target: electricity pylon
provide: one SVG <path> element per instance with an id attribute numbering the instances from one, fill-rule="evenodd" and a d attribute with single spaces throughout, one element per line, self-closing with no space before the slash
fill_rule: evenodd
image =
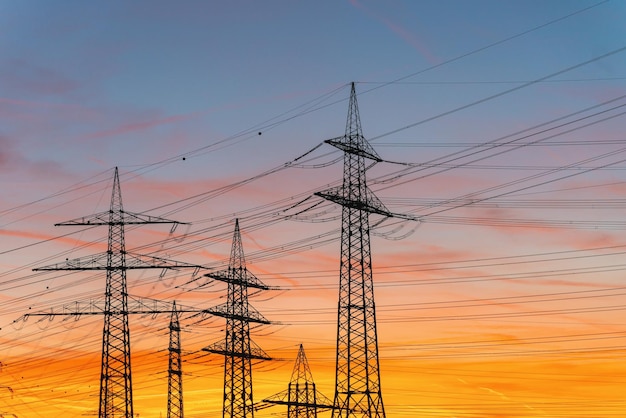
<path id="1" fill-rule="evenodd" d="M 317 390 L 308 363 L 302 344 L 300 344 L 299 350 L 289 384 L 288 389 L 263 400 L 263 404 L 285 405 L 288 407 L 287 418 L 317 418 L 317 411 L 323 409 L 329 409 L 333 407 L 333 402 Z"/>
<path id="2" fill-rule="evenodd" d="M 108 211 L 60 223 L 54 226 L 63 225 L 85 226 L 108 225 L 108 237 L 107 252 L 101 255 L 79 258 L 48 266 L 37 268 L 33 270 L 106 270 L 105 302 L 103 314 L 104 318 L 98 418 L 133 418 L 132 384 L 128 298 L 126 272 L 130 269 L 158 268 L 162 269 L 188 267 L 198 268 L 200 266 L 166 260 L 161 258 L 128 253 L 125 247 L 125 225 L 179 223 L 179 222 L 142 214 L 128 212 L 123 209 L 122 198 L 118 170 L 116 166 L 114 177 L 110 207 Z"/>
<path id="3" fill-rule="evenodd" d="M 168 385 L 168 397 L 167 418 L 184 418 L 183 407 L 182 376 L 181 344 L 180 341 L 180 329 L 178 313 L 176 310 L 176 303 L 174 302 L 172 308 L 172 313 L 169 326 L 170 333 L 169 350 Z"/>
<path id="4" fill-rule="evenodd" d="M 246 269 L 238 218 L 236 221 L 228 269 L 204 275 L 213 279 L 227 283 L 227 303 L 206 310 L 206 312 L 226 318 L 226 335 L 224 340 L 204 348 L 204 351 L 225 355 L 224 375 L 223 418 L 254 418 L 252 380 L 252 360 L 270 360 L 269 356 L 250 339 L 250 323 L 270 324 L 266 319 L 248 303 L 248 289 L 252 288 L 265 290 L 270 289 Z"/>
<path id="5" fill-rule="evenodd" d="M 383 161 L 363 136 L 358 108 L 354 83 L 352 83 L 347 122 L 344 136 L 324 141 L 344 151 L 343 185 L 314 194 L 342 205 L 341 251 L 336 358 L 336 376 L 333 417 L 384 418 L 385 413 L 381 389 L 373 282 L 371 259 L 369 213 L 411 220 L 417 219 L 406 215 L 391 213 L 366 185 L 366 158 L 374 163 Z"/>
<path id="6" fill-rule="evenodd" d="M 169 337 L 170 335 L 168 366 L 168 418 L 183 417 L 182 376 L 180 335 L 179 314 L 183 313 L 206 314 L 208 311 L 186 307 L 177 307 L 175 301 L 171 304 L 164 301 L 144 298 L 137 299 L 129 297 L 128 314 L 150 315 L 170 313 Z M 47 310 L 23 315 L 22 321 L 32 316 L 43 317 L 40 321 L 47 320 L 49 321 L 58 316 L 78 318 L 89 315 L 103 315 L 105 311 L 104 304 L 94 301 L 87 302 L 75 302 Z M 95 411 L 92 415 L 98 415 Z"/>

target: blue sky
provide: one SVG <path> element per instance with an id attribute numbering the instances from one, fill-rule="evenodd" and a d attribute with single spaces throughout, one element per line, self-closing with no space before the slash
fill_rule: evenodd
<path id="1" fill-rule="evenodd" d="M 64 154 L 79 166 L 92 148 L 98 148 L 103 167 L 154 162 L 155 148 L 166 150 L 172 138 L 179 138 L 179 151 L 189 151 L 265 120 L 351 81 L 387 82 L 418 72 L 594 4 L 590 2 L 454 2 L 394 2 L 386 6 L 372 2 L 228 2 L 185 2 L 179 5 L 168 2 L 85 2 L 77 1 L 41 2 L 2 2 L 3 98 L 48 105 L 41 118 L 61 111 L 65 120 L 46 120 L 45 141 L 38 132 L 21 136 L 19 120 L 5 124 L 5 135 L 20 143 L 18 147 L 36 159 L 64 162 Z M 626 35 L 621 20 L 624 4 L 609 2 L 534 32 L 403 81 L 417 82 L 440 81 L 530 81 L 614 49 Z M 371 136 L 433 115 L 510 86 L 397 85 L 369 94 L 370 115 L 384 114 L 384 118 L 370 117 L 365 124 Z M 489 106 L 478 106 L 479 113 L 496 120 L 537 111 L 535 87 Z M 566 74 L 559 78 L 615 77 L 625 59 L 619 55 Z M 540 107 L 561 106 L 572 100 L 559 93 Z M 130 137 L 114 133 L 127 126 L 144 123 L 151 127 L 135 129 Z M 301 129 L 325 125 L 324 118 L 306 118 Z M 333 135 L 337 128 L 329 128 L 315 135 Z M 335 121 L 341 122 L 343 114 L 337 109 Z M 96 141 L 90 138 L 103 132 L 107 134 Z M 566 86 L 576 90 L 581 83 Z M 55 151 L 57 145 L 72 144 Z M 160 120 L 175 117 L 174 123 Z M 597 82 L 592 88 L 608 86 Z"/>

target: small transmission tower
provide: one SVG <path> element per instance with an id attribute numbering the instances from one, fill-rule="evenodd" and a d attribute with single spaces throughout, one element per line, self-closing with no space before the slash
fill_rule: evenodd
<path id="1" fill-rule="evenodd" d="M 225 355 L 224 379 L 223 418 L 254 418 L 252 382 L 252 360 L 270 360 L 269 356 L 250 339 L 250 323 L 270 324 L 267 320 L 248 303 L 248 289 L 252 288 L 265 290 L 270 289 L 246 269 L 244 255 L 238 219 L 236 220 L 228 269 L 204 275 L 228 284 L 227 297 L 226 303 L 205 311 L 226 318 L 226 339 L 202 349 L 209 352 Z"/>
<path id="2" fill-rule="evenodd" d="M 324 141 L 344 151 L 343 185 L 314 194 L 342 205 L 341 251 L 336 361 L 336 378 L 333 417 L 342 418 L 385 418 L 380 379 L 377 334 L 371 259 L 369 214 L 374 213 L 389 217 L 416 220 L 410 216 L 391 213 L 366 185 L 366 159 L 378 162 L 383 161 L 363 136 L 361 126 L 354 83 L 352 83 L 347 122 L 344 136 Z"/>
<path id="3" fill-rule="evenodd" d="M 176 309 L 176 303 L 173 301 L 172 312 L 169 327 L 170 332 L 169 349 L 168 384 L 168 395 L 167 418 L 184 418 L 183 407 L 182 376 L 181 346 L 180 339 L 180 334 L 179 315 Z"/>
<path id="4" fill-rule="evenodd" d="M 287 418 L 317 418 L 317 410 L 322 409 L 329 409 L 333 407 L 333 402 L 318 391 L 314 382 L 302 344 L 300 344 L 299 350 L 289 384 L 288 389 L 263 400 L 264 404 L 287 405 L 288 409 Z"/>
<path id="5" fill-rule="evenodd" d="M 63 225 L 83 226 L 104 225 L 108 226 L 108 238 L 107 253 L 100 255 L 68 260 L 63 263 L 33 269 L 37 271 L 49 270 L 106 270 L 106 280 L 101 372 L 100 381 L 99 409 L 98 418 L 134 418 L 132 396 L 132 379 L 131 368 L 128 296 L 126 274 L 128 269 L 158 268 L 163 269 L 185 267 L 193 267 L 189 264 L 173 262 L 160 258 L 126 252 L 124 226 L 142 224 L 180 224 L 178 222 L 156 217 L 124 211 L 117 166 L 115 169 L 110 209 L 107 211 L 57 224 L 54 226 Z"/>
<path id="6" fill-rule="evenodd" d="M 0 411 L 0 418 L 11 417 L 17 418 L 16 414 L 5 412 Z M 11 393 L 11 398 L 13 398 L 14 391 L 13 390 L 10 386 L 0 386 L 0 389 L 5 389 Z M 0 372 L 2 371 L 3 363 L 0 362 Z"/>

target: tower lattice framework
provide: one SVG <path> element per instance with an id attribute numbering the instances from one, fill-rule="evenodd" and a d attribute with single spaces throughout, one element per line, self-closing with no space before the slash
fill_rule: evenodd
<path id="1" fill-rule="evenodd" d="M 179 222 L 157 217 L 125 211 L 123 207 L 121 190 L 118 170 L 116 166 L 114 177 L 110 207 L 107 211 L 57 224 L 54 226 L 65 225 L 81 226 L 108 225 L 108 234 L 107 253 L 64 261 L 66 262 L 33 269 L 37 271 L 52 270 L 106 270 L 106 279 L 104 309 L 102 313 L 104 320 L 102 339 L 102 354 L 98 418 L 134 418 L 133 407 L 130 334 L 128 317 L 129 313 L 127 282 L 126 274 L 129 269 L 199 267 L 186 263 L 172 262 L 165 259 L 126 252 L 124 225 L 155 224 L 178 224 Z"/>
<path id="2" fill-rule="evenodd" d="M 385 418 L 385 413 L 381 388 L 373 281 L 371 259 L 369 214 L 373 213 L 385 216 L 416 220 L 412 217 L 390 212 L 367 186 L 366 177 L 366 159 L 374 163 L 383 161 L 363 136 L 357 102 L 355 86 L 352 82 L 345 136 L 324 141 L 344 151 L 343 182 L 341 186 L 316 193 L 316 195 L 342 205 L 341 249 L 336 358 L 336 379 L 332 418 Z"/>
<path id="3" fill-rule="evenodd" d="M 270 289 L 246 269 L 245 260 L 238 219 L 236 219 L 228 270 L 205 274 L 210 278 L 227 283 L 227 302 L 205 311 L 226 318 L 225 339 L 203 349 L 210 352 L 225 355 L 224 377 L 223 418 L 243 418 L 254 417 L 253 401 L 252 368 L 252 360 L 270 360 L 269 356 L 250 339 L 250 323 L 270 324 L 270 322 L 251 306 L 248 301 L 248 288 L 265 290 Z"/>
<path id="4" fill-rule="evenodd" d="M 167 418 L 184 418 L 183 401 L 182 376 L 182 364 L 181 351 L 179 315 L 176 309 L 176 303 L 174 302 L 172 308 L 172 312 L 169 327 L 169 345 L 168 349 L 169 353 L 168 360 L 168 395 Z"/>
<path id="5" fill-rule="evenodd" d="M 317 390 L 302 344 L 300 344 L 298 353 L 287 390 L 281 392 L 263 400 L 263 404 L 278 405 L 287 405 L 287 418 L 317 418 L 317 410 L 329 409 L 333 407 L 333 402 Z"/>

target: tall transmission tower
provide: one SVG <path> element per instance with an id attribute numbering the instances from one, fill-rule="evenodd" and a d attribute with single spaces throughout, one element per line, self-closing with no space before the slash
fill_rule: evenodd
<path id="1" fill-rule="evenodd" d="M 168 395 L 167 418 L 184 418 L 182 383 L 182 367 L 181 352 L 180 333 L 179 316 L 176 310 L 176 303 L 173 301 L 172 312 L 169 327 L 170 334 L 169 349 L 168 384 Z"/>
<path id="2" fill-rule="evenodd" d="M 263 400 L 263 404 L 286 405 L 288 409 L 287 418 L 317 418 L 317 411 L 323 409 L 329 409 L 333 407 L 333 402 L 317 390 L 308 363 L 302 344 L 300 344 L 299 350 L 289 384 L 288 389 Z"/>
<path id="3" fill-rule="evenodd" d="M 223 418 L 254 418 L 252 380 L 252 360 L 270 360 L 269 356 L 250 339 L 250 323 L 269 324 L 270 322 L 251 306 L 248 301 L 248 288 L 265 290 L 270 289 L 246 269 L 245 260 L 238 219 L 236 219 L 232 245 L 228 269 L 204 275 L 213 279 L 227 283 L 227 303 L 206 310 L 206 312 L 226 318 L 226 335 L 224 340 L 204 348 L 204 351 L 225 355 L 224 375 Z"/>
<path id="4" fill-rule="evenodd" d="M 363 136 L 357 102 L 355 86 L 352 82 L 345 134 L 341 137 L 324 141 L 344 151 L 343 185 L 314 194 L 342 205 L 341 251 L 336 358 L 336 376 L 333 417 L 384 418 L 385 413 L 381 389 L 373 282 L 371 260 L 369 214 L 374 213 L 389 217 L 397 217 L 410 220 L 416 220 L 410 216 L 391 213 L 366 185 L 366 158 L 374 163 L 383 161 Z"/>
<path id="5" fill-rule="evenodd" d="M 126 273 L 128 269 L 199 267 L 189 264 L 170 261 L 160 258 L 130 253 L 126 251 L 124 225 L 155 224 L 178 224 L 179 222 L 137 213 L 127 212 L 123 208 L 118 170 L 116 166 L 114 177 L 110 207 L 108 211 L 60 223 L 54 226 L 62 225 L 85 226 L 104 225 L 108 226 L 108 238 L 107 253 L 70 260 L 61 263 L 33 269 L 37 271 L 44 270 L 106 270 L 105 304 L 103 313 L 104 323 L 102 341 L 102 355 L 98 418 L 133 418 L 132 384 L 128 297 Z"/>

